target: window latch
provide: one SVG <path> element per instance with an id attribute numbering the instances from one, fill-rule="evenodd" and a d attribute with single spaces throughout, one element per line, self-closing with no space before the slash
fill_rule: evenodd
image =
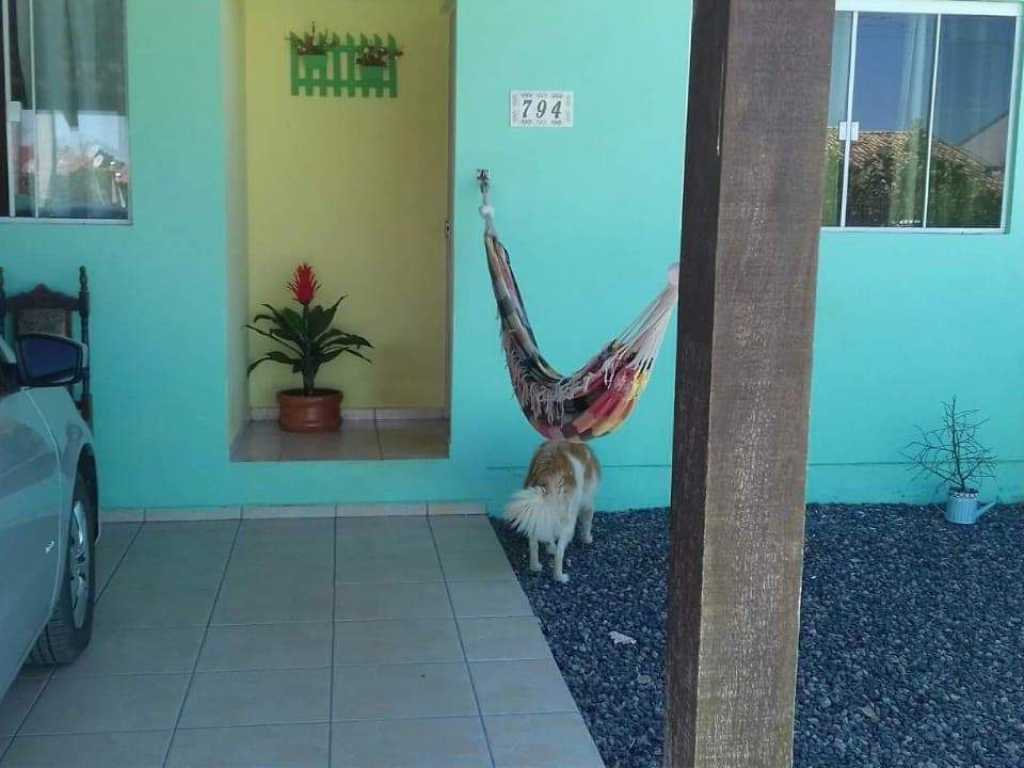
<path id="1" fill-rule="evenodd" d="M 843 121 L 839 123 L 839 139 L 842 141 L 859 141 L 859 122 L 855 121 Z"/>

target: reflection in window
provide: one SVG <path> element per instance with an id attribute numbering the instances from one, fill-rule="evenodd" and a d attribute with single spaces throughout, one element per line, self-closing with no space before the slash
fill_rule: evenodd
<path id="1" fill-rule="evenodd" d="M 9 120 L 12 127 L 12 151 L 8 154 L 15 216 L 24 217 L 90 219 L 127 219 L 129 176 L 124 53 L 124 0 L 10 0 L 10 22 L 6 37 L 11 70 L 12 92 Z"/>
<path id="2" fill-rule="evenodd" d="M 932 145 L 928 220 L 931 227 L 999 227 L 1002 215 L 1015 31 L 1013 19 L 994 17 L 961 17 L 943 16 Z"/>
<path id="3" fill-rule="evenodd" d="M 829 226 L 919 228 L 924 227 L 1001 228 L 1003 220 L 1007 143 L 1010 135 L 1012 77 L 1017 20 L 1015 16 L 855 12 L 839 12 L 836 19 L 832 82 L 826 150 L 826 185 L 823 224 Z"/>
<path id="4" fill-rule="evenodd" d="M 928 124 L 934 56 L 936 17 L 905 14 L 860 14 L 858 30 L 858 52 L 854 78 L 853 121 L 859 124 L 859 136 L 851 145 L 850 175 L 846 224 L 852 226 L 923 226 L 925 180 L 928 149 Z"/>

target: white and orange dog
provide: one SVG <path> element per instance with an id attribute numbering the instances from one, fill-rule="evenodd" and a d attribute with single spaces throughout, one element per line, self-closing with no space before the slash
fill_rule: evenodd
<path id="1" fill-rule="evenodd" d="M 575 534 L 578 520 L 580 524 L 580 537 L 585 544 L 592 543 L 592 524 L 594 512 L 594 501 L 600 481 L 601 469 L 596 456 L 585 444 L 561 440 L 546 442 L 538 449 L 531 462 L 523 490 L 515 493 L 505 509 L 505 517 L 516 530 L 529 538 L 530 571 L 540 572 L 539 543 L 544 542 L 554 557 L 554 580 L 563 583 L 569 582 L 569 577 L 563 571 L 565 549 Z"/>

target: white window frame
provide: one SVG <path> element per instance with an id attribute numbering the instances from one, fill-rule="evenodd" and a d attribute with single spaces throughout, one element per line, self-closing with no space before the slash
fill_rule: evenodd
<path id="1" fill-rule="evenodd" d="M 938 0 L 837 0 L 836 12 L 853 12 L 852 41 L 849 62 L 847 105 L 846 118 L 851 116 L 855 82 L 855 72 L 859 13 L 921 14 L 938 15 L 937 21 L 932 83 L 932 95 L 929 114 L 929 151 L 927 162 L 923 219 L 921 227 L 880 227 L 846 226 L 850 142 L 844 142 L 843 185 L 839 226 L 822 226 L 822 232 L 853 233 L 878 232 L 918 235 L 944 234 L 979 235 L 999 235 L 1008 233 L 1010 205 L 1014 180 L 1014 157 L 1019 107 L 1018 100 L 1021 64 L 1020 57 L 1024 16 L 1022 3 L 1012 1 Z M 937 75 L 942 17 L 951 15 L 1012 17 L 1016 19 L 1012 71 L 1004 182 L 1003 202 L 1000 226 L 980 228 L 927 228 L 927 210 L 930 175 L 932 129 L 934 122 Z"/>
<path id="2" fill-rule="evenodd" d="M 127 192 L 127 217 L 122 219 L 80 218 L 38 218 L 38 196 L 33 197 L 34 212 L 32 217 L 17 217 L 13 215 L 15 210 L 15 192 L 13 183 L 15 159 L 10 119 L 5 119 L 2 128 L 6 135 L 5 143 L 7 154 L 5 160 L 8 177 L 8 203 L 11 216 L 0 216 L 0 226 L 9 225 L 43 226 L 48 225 L 101 226 L 132 226 L 134 214 L 133 193 L 134 184 L 130 183 Z M 0 0 L 0 50 L 2 54 L 3 78 L 4 87 L 0 97 L 9 106 L 11 99 L 10 34 L 10 0 Z M 35 106 L 35 64 L 34 4 L 30 3 L 29 21 L 30 33 L 30 60 L 32 71 L 32 93 Z M 133 156 L 131 144 L 131 120 L 129 114 L 127 45 L 125 45 L 125 119 L 129 125 L 126 139 L 129 161 Z M 128 4 L 126 0 L 124 18 L 124 38 L 127 42 Z"/>

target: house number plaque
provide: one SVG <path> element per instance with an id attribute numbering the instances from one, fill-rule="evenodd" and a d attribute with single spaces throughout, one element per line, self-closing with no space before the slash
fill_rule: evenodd
<path id="1" fill-rule="evenodd" d="M 574 124 L 574 93 L 570 91 L 511 91 L 511 125 L 515 128 L 572 128 Z"/>

